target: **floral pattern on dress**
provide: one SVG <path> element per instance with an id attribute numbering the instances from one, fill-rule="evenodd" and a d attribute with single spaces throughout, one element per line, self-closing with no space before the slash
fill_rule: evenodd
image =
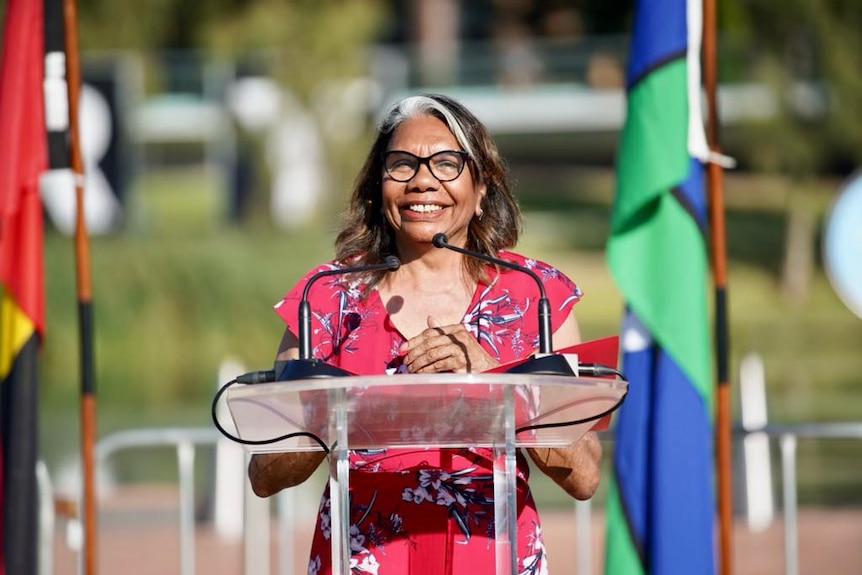
<path id="1" fill-rule="evenodd" d="M 402 497 L 404 501 L 420 504 L 427 502 L 446 507 L 448 514 L 455 522 L 466 542 L 472 537 L 472 528 L 488 520 L 488 507 L 493 508 L 493 477 L 488 475 L 470 476 L 476 468 L 467 468 L 456 471 L 447 471 L 442 469 L 430 468 L 418 470 L 418 486 L 403 488 Z"/>
<path id="2" fill-rule="evenodd" d="M 480 570 L 494 564 L 493 450 L 483 447 L 450 449 L 428 448 L 355 450 L 350 453 L 350 567 L 353 575 L 374 575 L 438 573 L 434 566 L 417 565 L 409 558 L 419 544 L 435 551 L 432 555 L 454 554 L 455 560 Z M 399 349 L 405 339 L 390 320 L 378 292 L 355 281 L 329 275 L 312 285 L 308 295 L 312 319 L 312 355 L 358 375 L 395 374 L 405 371 Z M 498 270 L 486 267 L 488 282 L 479 284 L 461 321 L 485 350 L 503 364 L 524 358 L 535 352 L 539 343 L 538 306 L 540 294 L 529 275 L 510 270 Z M 518 575 L 547 575 L 547 560 L 538 516 L 528 486 L 529 469 L 524 455 L 518 452 L 517 479 L 519 512 L 517 533 Z M 581 295 L 579 288 L 555 267 L 508 251 L 497 255 L 533 270 L 542 280 L 553 311 L 552 329 L 557 330 Z M 308 569 L 309 575 L 327 575 L 331 568 L 331 503 L 327 486 L 321 501 Z M 310 271 L 275 308 L 296 334 L 299 302 L 308 279 L 318 271 L 337 269 L 342 265 L 331 261 Z M 420 425 L 403 431 L 404 439 L 421 442 L 424 431 Z M 429 544 L 429 524 L 433 523 L 435 540 Z M 463 423 L 452 421 L 452 434 Z"/>
<path id="3" fill-rule="evenodd" d="M 482 533 L 486 548 L 493 541 L 494 533 L 493 506 L 493 478 L 491 474 L 471 475 L 478 470 L 471 467 L 452 472 L 436 468 L 425 468 L 402 472 L 409 485 L 402 490 L 401 499 L 408 507 L 428 505 L 443 507 L 458 527 L 461 537 L 456 543 L 468 544 L 474 533 Z M 356 501 L 351 493 L 351 523 L 348 529 L 349 545 L 351 553 L 350 565 L 351 573 L 358 575 L 385 575 L 380 568 L 384 565 L 388 543 L 411 536 L 404 528 L 402 513 L 386 512 L 375 508 L 378 493 L 375 489 L 367 500 Z M 526 540 L 526 552 L 521 554 L 517 575 L 547 575 L 546 554 L 540 524 L 534 520 L 518 528 L 530 527 L 521 537 Z M 318 520 L 318 531 L 326 542 L 330 542 L 332 534 L 331 499 L 327 491 L 321 501 Z M 320 575 L 322 566 L 330 566 L 317 552 L 309 562 L 308 575 Z M 421 511 L 417 513 L 408 508 L 404 513 L 409 516 L 420 517 Z"/>
<path id="4" fill-rule="evenodd" d="M 385 546 L 391 539 L 403 536 L 402 519 L 397 513 L 382 514 L 376 513 L 374 506 L 376 490 L 369 501 L 364 503 L 356 503 L 351 494 L 351 510 L 362 515 L 348 527 L 348 533 L 351 556 L 350 563 L 351 573 L 377 575 L 380 567 L 376 552 L 385 553 Z M 319 506 L 318 529 L 324 540 L 330 541 L 332 534 L 331 509 L 331 498 L 326 491 Z M 320 553 L 314 555 L 309 564 L 308 575 L 319 575 L 322 563 Z"/>

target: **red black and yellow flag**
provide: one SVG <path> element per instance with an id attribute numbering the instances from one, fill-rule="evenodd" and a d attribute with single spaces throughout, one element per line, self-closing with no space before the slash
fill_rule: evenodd
<path id="1" fill-rule="evenodd" d="M 42 211 L 39 193 L 39 177 L 48 165 L 43 99 L 43 0 L 7 0 L 3 25 L 2 52 L 0 59 L 0 437 L 2 445 L 0 504 L 2 519 L 0 535 L 0 574 L 37 573 L 37 498 L 36 469 L 38 444 L 37 429 L 37 353 L 45 322 L 43 278 Z"/>

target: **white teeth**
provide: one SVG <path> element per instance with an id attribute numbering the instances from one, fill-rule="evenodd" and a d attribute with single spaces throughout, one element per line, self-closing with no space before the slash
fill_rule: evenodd
<path id="1" fill-rule="evenodd" d="M 422 213 L 429 212 L 438 211 L 442 209 L 442 206 L 437 205 L 423 204 L 417 204 L 415 205 L 410 205 L 409 208 L 410 210 Z"/>

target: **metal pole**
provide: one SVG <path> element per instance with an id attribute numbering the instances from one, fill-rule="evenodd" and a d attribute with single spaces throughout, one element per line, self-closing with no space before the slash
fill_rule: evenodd
<path id="1" fill-rule="evenodd" d="M 92 319 L 89 249 L 84 207 L 84 168 L 79 136 L 79 96 L 81 85 L 81 78 L 78 53 L 76 0 L 63 0 L 66 56 L 66 72 L 68 83 L 70 164 L 75 183 L 76 213 L 75 238 L 75 252 L 79 322 L 81 392 L 81 451 L 83 482 L 83 507 L 84 541 L 83 571 L 85 575 L 95 575 L 97 560 L 96 494 L 94 471 L 94 451 L 96 431 Z"/>
<path id="2" fill-rule="evenodd" d="M 250 482 L 246 481 L 244 485 L 244 509 L 243 546 L 244 553 L 243 560 L 243 574 L 248 575 L 267 574 L 271 572 L 270 550 L 271 540 L 270 499 L 260 498 L 253 493 Z"/>
<path id="3" fill-rule="evenodd" d="M 732 457 L 730 390 L 728 378 L 728 326 L 726 296 L 726 240 L 722 167 L 713 160 L 707 163 L 712 263 L 715 286 L 715 336 L 717 383 L 715 435 L 718 477 L 718 490 L 720 569 L 721 575 L 730 575 L 732 568 Z M 716 0 L 703 0 L 703 74 L 707 105 L 707 119 L 706 134 L 710 150 L 713 155 L 720 155 L 717 83 Z"/>
<path id="4" fill-rule="evenodd" d="M 36 478 L 38 486 L 39 510 L 39 528 L 38 571 L 39 575 L 54 575 L 54 535 L 56 520 L 53 496 L 53 487 L 47 465 L 40 459 L 36 466 Z"/>
<path id="5" fill-rule="evenodd" d="M 591 521 L 591 500 L 575 500 L 575 506 L 576 524 L 577 566 L 578 564 L 577 573 L 580 575 L 590 575 L 592 572 L 591 549 L 592 542 Z"/>
<path id="6" fill-rule="evenodd" d="M 180 501 L 179 510 L 180 548 L 181 575 L 195 575 L 195 534 L 194 511 L 194 471 L 195 447 L 189 440 L 178 442 L 177 449 L 177 456 L 179 475 L 179 497 Z"/>
<path id="7" fill-rule="evenodd" d="M 797 483 L 796 478 L 796 436 L 792 434 L 783 434 L 780 440 L 782 458 L 783 484 L 784 526 L 785 560 L 785 575 L 798 575 L 797 503 L 796 498 Z"/>

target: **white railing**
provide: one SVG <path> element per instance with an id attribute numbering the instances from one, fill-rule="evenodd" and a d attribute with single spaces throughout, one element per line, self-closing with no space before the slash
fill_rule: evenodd
<path id="1" fill-rule="evenodd" d="M 797 495 L 796 461 L 797 439 L 862 439 L 862 422 L 841 422 L 839 423 L 805 423 L 790 425 L 774 425 L 752 430 L 737 430 L 735 434 L 744 438 L 753 433 L 763 433 L 772 438 L 778 438 L 781 456 L 783 506 L 785 575 L 799 575 L 799 562 L 797 508 L 798 504 Z"/>
<path id="2" fill-rule="evenodd" d="M 121 431 L 107 436 L 98 442 L 96 450 L 97 469 L 103 469 L 112 456 L 121 451 L 138 448 L 165 447 L 172 447 L 176 450 L 179 494 L 180 575 L 193 575 L 195 571 L 194 463 L 198 444 L 213 446 L 219 441 L 219 433 L 213 428 L 153 428 Z"/>
<path id="3" fill-rule="evenodd" d="M 769 425 L 752 429 L 735 428 L 733 433 L 736 440 L 744 442 L 747 437 L 764 436 L 779 442 L 781 458 L 782 490 L 785 575 L 799 575 L 798 518 L 798 489 L 796 471 L 797 467 L 796 452 L 798 439 L 839 439 L 862 440 L 862 422 L 836 422 L 834 423 L 805 423 L 782 425 Z M 588 501 L 579 501 L 575 503 L 577 527 L 578 568 L 576 573 L 583 574 L 592 573 L 592 564 L 589 523 L 582 518 L 590 516 L 592 503 Z"/>

